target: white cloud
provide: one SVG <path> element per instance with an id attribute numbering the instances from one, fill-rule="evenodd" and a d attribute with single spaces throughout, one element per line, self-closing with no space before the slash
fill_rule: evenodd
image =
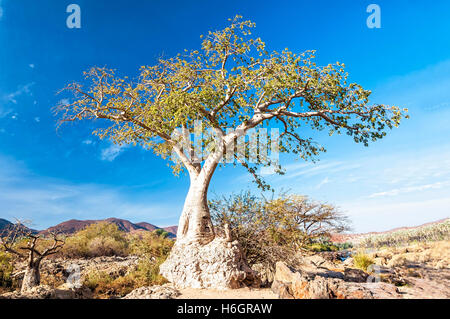
<path id="1" fill-rule="evenodd" d="M 101 160 L 106 161 L 110 161 L 110 162 L 114 160 L 128 147 L 127 145 L 123 145 L 111 144 L 110 146 L 106 148 L 101 151 Z"/>
<path id="2" fill-rule="evenodd" d="M 400 188 L 389 190 L 390 191 L 380 192 L 374 193 L 368 196 L 370 198 L 382 197 L 387 196 L 395 196 L 401 194 L 409 193 L 414 192 L 418 192 L 433 189 L 440 189 L 445 187 L 450 186 L 450 182 L 435 182 L 437 183 L 422 185 Z"/>
<path id="3" fill-rule="evenodd" d="M 283 166 L 286 170 L 286 174 L 282 179 L 292 178 L 300 176 L 308 177 L 320 175 L 325 174 L 323 173 L 329 174 L 356 169 L 361 166 L 357 163 L 351 163 L 339 161 L 332 161 L 324 162 L 326 161 L 319 163 L 310 163 L 312 162 L 304 163 L 296 163 Z"/>
<path id="4" fill-rule="evenodd" d="M 29 64 L 29 67 L 33 69 L 35 68 L 35 65 L 33 64 Z"/>
<path id="5" fill-rule="evenodd" d="M 34 82 L 23 85 L 20 85 L 16 91 L 8 94 L 5 96 L 6 100 L 15 104 L 17 104 L 17 102 L 16 98 L 23 94 L 33 95 L 32 94 L 30 88 L 35 84 Z"/>
<path id="6" fill-rule="evenodd" d="M 95 142 L 91 141 L 93 140 L 87 139 L 83 141 L 82 140 L 82 144 L 89 145 L 93 144 Z"/>
<path id="7" fill-rule="evenodd" d="M 39 123 L 40 121 L 40 117 L 35 117 L 34 120 L 35 122 Z"/>
<path id="8" fill-rule="evenodd" d="M 3 15 L 2 0 L 0 0 L 0 22 L 2 19 Z"/>
<path id="9" fill-rule="evenodd" d="M 326 184 L 330 183 L 330 181 L 328 177 L 326 177 L 318 184 L 317 184 L 315 188 L 318 189 L 319 189 Z"/>

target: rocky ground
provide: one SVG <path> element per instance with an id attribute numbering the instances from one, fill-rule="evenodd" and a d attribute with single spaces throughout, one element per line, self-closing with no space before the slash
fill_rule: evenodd
<path id="1" fill-rule="evenodd" d="M 382 281 L 389 282 L 397 285 L 400 292 L 403 298 L 450 298 L 450 242 L 446 241 L 431 243 L 418 243 L 404 247 L 379 249 L 368 254 L 374 259 L 376 265 L 379 266 L 380 276 Z"/>
<path id="2" fill-rule="evenodd" d="M 281 262 L 277 263 L 276 272 L 269 271 L 260 265 L 252 267 L 261 274 L 262 282 L 267 288 L 244 288 L 227 290 L 186 288 L 176 289 L 169 284 L 159 286 L 143 287 L 136 289 L 124 298 L 129 299 L 168 299 L 172 298 L 193 299 L 199 298 L 210 299 L 261 299 L 284 298 L 397 298 L 450 298 L 450 242 L 445 242 L 417 244 L 399 248 L 388 248 L 366 251 L 367 256 L 373 259 L 375 263 L 367 272 L 357 269 L 352 257 L 347 258 L 350 252 L 333 252 L 316 254 L 302 257 L 300 262 L 294 269 Z M 90 259 L 82 259 L 66 260 L 62 259 L 44 260 L 42 267 L 42 285 L 23 295 L 16 291 L 0 295 L 0 298 L 28 298 L 47 299 L 94 298 L 92 292 L 86 287 L 74 288 L 67 284 L 67 279 L 71 278 L 76 282 L 82 282 L 83 277 L 93 269 L 105 272 L 114 277 L 120 277 L 136 269 L 140 257 L 130 256 L 128 257 L 101 257 Z M 20 278 L 23 272 L 17 271 L 14 275 Z M 20 269 L 23 265 L 15 265 Z"/>

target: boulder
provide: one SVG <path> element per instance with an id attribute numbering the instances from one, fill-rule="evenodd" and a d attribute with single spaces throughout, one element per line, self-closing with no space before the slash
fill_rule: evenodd
<path id="1" fill-rule="evenodd" d="M 274 278 L 274 271 L 270 266 L 262 264 L 255 264 L 251 266 L 252 270 L 253 270 L 258 273 L 260 280 L 261 287 L 270 287 L 273 282 Z"/>
<path id="2" fill-rule="evenodd" d="M 277 294 L 279 299 L 294 299 L 293 292 L 292 294 L 291 288 L 291 284 L 278 281 L 274 280 L 272 284 L 271 289 L 275 294 Z"/>
<path id="3" fill-rule="evenodd" d="M 128 294 L 121 299 L 173 299 L 181 294 L 180 292 L 174 288 L 168 285 L 164 285 L 160 286 L 141 287 L 134 290 Z"/>
<path id="4" fill-rule="evenodd" d="M 307 280 L 304 276 L 301 280 L 293 281 L 291 288 L 292 294 L 295 299 L 329 299 L 333 297 L 332 292 L 329 286 L 329 279 L 322 277 L 318 276 L 311 280 Z"/>
<path id="5" fill-rule="evenodd" d="M 348 282 L 358 282 L 360 283 L 367 282 L 367 280 L 369 276 L 369 274 L 368 274 L 362 270 L 358 269 L 349 268 L 345 268 L 344 273 L 344 277 L 343 279 Z"/>
<path id="6" fill-rule="evenodd" d="M 282 262 L 277 262 L 272 291 L 277 294 L 279 298 L 288 299 L 370 299 L 402 298 L 395 286 L 385 283 L 368 283 L 362 280 L 369 275 L 359 270 L 351 269 L 346 270 L 342 276 L 329 276 L 335 272 L 331 271 L 326 272 L 320 271 L 304 271 L 304 269 L 296 270 Z"/>
<path id="7" fill-rule="evenodd" d="M 274 281 L 276 281 L 284 283 L 292 283 L 297 280 L 302 280 L 302 276 L 307 276 L 307 274 L 301 272 L 296 270 L 285 263 L 283 262 L 277 262 L 276 265 L 275 273 L 274 277 Z"/>
<path id="8" fill-rule="evenodd" d="M 237 241 L 229 242 L 224 238 L 218 237 L 207 244 L 202 244 L 197 242 L 183 241 L 177 241 L 173 247 L 169 256 L 165 262 L 160 267 L 160 274 L 163 276 L 177 288 L 214 288 L 218 289 L 239 288 L 247 286 L 258 287 L 260 283 L 257 273 L 248 266 Z"/>

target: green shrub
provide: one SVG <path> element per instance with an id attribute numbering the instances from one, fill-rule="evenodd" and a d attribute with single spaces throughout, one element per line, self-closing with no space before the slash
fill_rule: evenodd
<path id="1" fill-rule="evenodd" d="M 135 279 L 139 286 L 160 285 L 165 283 L 168 281 L 159 274 L 159 268 L 161 264 L 165 261 L 166 257 L 160 257 L 155 260 L 145 259 L 140 260 L 138 267 L 136 271 L 131 273 L 131 274 Z"/>
<path id="2" fill-rule="evenodd" d="M 13 280 L 11 276 L 12 274 L 14 269 L 13 264 L 13 258 L 10 254 L 6 252 L 0 251 L 0 287 L 9 288 L 13 286 Z"/>
<path id="3" fill-rule="evenodd" d="M 344 242 L 346 243 L 338 243 L 334 244 L 338 247 L 339 250 L 345 250 L 353 248 L 353 244 L 349 242 Z"/>
<path id="4" fill-rule="evenodd" d="M 318 243 L 313 243 L 307 246 L 307 249 L 316 252 L 335 251 L 339 251 L 339 247 L 331 243 L 326 242 L 322 243 L 316 242 Z"/>
<path id="5" fill-rule="evenodd" d="M 128 253 L 141 256 L 136 269 L 123 276 L 114 277 L 104 272 L 98 271 L 93 271 L 86 275 L 84 281 L 84 285 L 90 288 L 96 296 L 102 298 L 110 295 L 123 296 L 135 289 L 143 286 L 160 285 L 168 282 L 159 273 L 159 267 L 166 259 L 174 243 L 174 241 L 158 234 L 154 232 L 138 232 L 140 233 L 128 234 L 126 238 L 128 245 Z M 99 253 L 108 253 L 103 250 L 94 250 Z M 97 240 L 93 239 L 92 241 L 96 246 Z"/>
<path id="6" fill-rule="evenodd" d="M 137 269 L 123 276 L 114 277 L 103 271 L 97 271 L 99 270 L 92 271 L 85 276 L 83 284 L 87 287 L 92 290 L 95 295 L 100 298 L 111 295 L 119 296 L 123 296 L 129 293 L 133 290 L 139 287 L 164 284 L 168 281 L 159 274 L 159 267 L 165 258 L 161 257 L 156 259 L 144 258 L 139 261 Z"/>
<path id="7" fill-rule="evenodd" d="M 370 265 L 374 264 L 374 260 L 366 254 L 362 253 L 357 253 L 357 254 L 353 256 L 353 263 L 355 267 L 365 271 L 367 271 L 367 270 Z"/>
<path id="8" fill-rule="evenodd" d="M 169 253 L 174 243 L 174 241 L 170 239 L 165 236 L 161 236 L 156 232 L 139 232 L 141 233 L 131 234 L 128 236 L 129 246 L 129 250 L 130 254 L 135 255 L 160 258 L 161 257 L 166 257 Z"/>
<path id="9" fill-rule="evenodd" d="M 106 294 L 110 293 L 111 289 L 110 285 L 114 280 L 110 275 L 105 272 L 96 270 L 92 271 L 85 276 L 84 280 L 83 285 L 87 287 L 97 294 Z"/>
<path id="10" fill-rule="evenodd" d="M 161 229 L 157 229 L 153 231 L 153 233 L 160 237 L 167 238 L 169 236 L 169 232 L 165 231 L 167 230 Z"/>
<path id="11" fill-rule="evenodd" d="M 128 243 L 126 236 L 126 234 L 118 229 L 117 225 L 105 222 L 99 222 L 88 226 L 84 229 L 71 236 L 66 239 L 66 243 L 62 251 L 62 255 L 69 258 L 77 258 L 82 257 L 86 258 L 102 256 L 125 256 L 129 254 Z"/>
<path id="12" fill-rule="evenodd" d="M 213 222 L 218 232 L 223 232 L 225 224 L 229 224 L 233 240 L 238 240 L 244 254 L 250 265 L 261 263 L 273 268 L 275 263 L 280 260 L 292 264 L 296 263 L 297 254 L 300 249 L 307 248 L 313 241 L 317 241 L 322 238 L 329 238 L 330 234 L 344 231 L 348 229 L 346 217 L 335 207 L 331 205 L 314 201 L 304 196 L 282 194 L 279 198 L 270 200 L 255 196 L 248 191 L 240 194 L 209 201 L 209 205 Z M 317 244 L 312 248 L 320 250 L 337 250 L 337 246 Z"/>

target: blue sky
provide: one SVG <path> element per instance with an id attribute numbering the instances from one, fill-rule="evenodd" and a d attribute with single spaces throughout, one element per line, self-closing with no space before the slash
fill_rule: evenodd
<path id="1" fill-rule="evenodd" d="M 82 71 L 92 66 L 106 66 L 119 70 L 119 74 L 135 76 L 140 65 L 152 65 L 159 56 L 172 56 L 184 49 L 199 48 L 199 35 L 225 26 L 229 17 L 239 14 L 256 22 L 256 32 L 271 49 L 279 50 L 288 47 L 295 52 L 316 48 L 319 64 L 344 62 L 352 80 L 373 91 L 372 102 L 396 105 L 409 108 L 411 118 L 383 139 L 366 148 L 343 136 L 331 137 L 318 133 L 315 138 L 329 150 L 316 164 L 297 161 L 292 157 L 282 157 L 281 162 L 287 169 L 286 176 L 266 176 L 273 186 L 336 204 L 351 217 L 355 232 L 386 230 L 394 227 L 415 225 L 449 216 L 450 190 L 450 1 L 434 1 L 432 6 L 424 1 L 279 1 L 275 2 L 249 1 L 97 1 L 0 0 L 0 217 L 11 220 L 15 217 L 32 220 L 35 228 L 44 228 L 68 219 L 100 219 L 114 216 L 136 222 L 146 221 L 163 226 L 176 224 L 188 189 L 188 176 L 174 177 L 163 160 L 139 148 L 118 147 L 91 135 L 92 123 L 65 126 L 56 132 L 56 119 L 50 109 L 62 98 L 55 93 L 71 81 L 80 80 Z M 211 183 L 210 196 L 254 188 L 243 169 L 231 167 L 217 171 Z M 66 28 L 66 8 L 71 2 L 81 6 L 82 29 Z M 368 29 L 366 7 L 373 2 L 381 6 L 382 29 Z"/>

